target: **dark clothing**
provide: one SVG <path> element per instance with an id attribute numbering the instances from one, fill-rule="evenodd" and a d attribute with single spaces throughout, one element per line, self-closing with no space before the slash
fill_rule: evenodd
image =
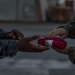
<path id="1" fill-rule="evenodd" d="M 63 26 L 57 27 L 59 28 L 63 28 L 67 29 L 68 33 L 67 39 L 68 38 L 70 38 L 75 39 L 75 17 L 73 17 L 71 21 L 67 24 Z"/>
<path id="2" fill-rule="evenodd" d="M 75 15 L 72 19 L 67 25 L 61 26 L 58 28 L 63 28 L 67 29 L 68 33 L 67 39 L 68 38 L 70 38 L 75 39 Z M 68 55 L 73 64 L 75 64 L 75 47 L 71 47 L 68 52 Z"/>
<path id="3" fill-rule="evenodd" d="M 19 44 L 19 41 L 17 40 L 7 40 L 6 37 L 8 33 L 9 32 L 3 31 L 1 28 L 0 30 L 0 58 L 3 58 L 8 56 L 12 57 L 12 56 L 16 55 Z"/>

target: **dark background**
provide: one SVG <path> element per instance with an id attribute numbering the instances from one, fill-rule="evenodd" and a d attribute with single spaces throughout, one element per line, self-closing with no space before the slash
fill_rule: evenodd
<path id="1" fill-rule="evenodd" d="M 46 7 L 45 7 L 46 5 L 45 4 L 46 0 L 43 0 L 43 3 L 42 0 L 41 0 L 42 4 L 40 3 L 41 4 L 40 6 L 38 0 L 0 0 L 0 28 L 4 29 L 5 31 L 9 31 L 13 29 L 16 29 L 21 31 L 25 36 L 25 37 L 32 36 L 38 34 L 44 35 L 45 34 L 49 31 L 62 25 L 64 25 L 68 23 L 68 21 L 66 22 L 64 22 L 63 19 L 61 23 L 60 18 L 58 22 L 54 21 L 51 21 L 52 15 L 49 9 L 45 9 Z M 18 52 L 16 56 L 12 57 L 13 58 L 7 57 L 5 58 L 0 60 L 0 75 L 64 75 L 62 74 L 66 75 L 66 74 L 70 75 L 74 75 L 75 71 L 74 72 L 75 67 L 70 61 L 67 55 L 60 54 L 55 51 L 54 50 L 50 48 L 49 50 L 41 53 L 28 53 Z M 68 45 L 74 46 L 75 44 L 75 40 L 71 39 L 67 39 L 69 38 L 65 39 L 68 43 Z M 51 3 L 50 1 L 50 5 L 58 5 L 55 3 L 59 2 L 56 0 L 49 0 L 54 2 Z M 37 40 L 33 42 L 33 43 L 37 45 Z M 73 14 L 70 15 L 70 19 L 72 17 L 74 13 L 74 11 Z M 64 6 L 63 4 L 62 6 Z M 44 12 L 44 8 L 45 10 Z M 73 11 L 73 8 L 72 10 Z"/>

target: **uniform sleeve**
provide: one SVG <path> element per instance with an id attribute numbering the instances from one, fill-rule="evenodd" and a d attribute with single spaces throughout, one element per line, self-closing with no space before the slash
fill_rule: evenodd
<path id="1" fill-rule="evenodd" d="M 69 51 L 68 49 L 68 54 L 69 58 L 74 65 L 75 63 L 75 47 L 70 47 Z"/>
<path id="2" fill-rule="evenodd" d="M 9 32 L 5 31 L 2 29 L 0 29 L 0 39 L 5 39 L 6 37 Z"/>
<path id="3" fill-rule="evenodd" d="M 8 56 L 11 57 L 15 56 L 17 53 L 17 52 L 19 45 L 19 41 L 15 40 L 0 40 L 0 58 L 3 58 Z"/>
<path id="4" fill-rule="evenodd" d="M 59 28 L 63 28 L 67 29 L 68 33 L 68 36 L 66 37 L 75 39 L 75 16 L 74 16 L 71 21 L 67 24 L 63 26 L 57 27 Z"/>

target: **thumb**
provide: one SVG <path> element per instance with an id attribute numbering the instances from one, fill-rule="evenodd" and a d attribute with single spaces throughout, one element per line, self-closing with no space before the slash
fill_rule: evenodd
<path id="1" fill-rule="evenodd" d="M 68 36 L 65 35 L 60 36 L 61 39 L 64 39 Z"/>
<path id="2" fill-rule="evenodd" d="M 36 36 L 28 37 L 27 39 L 28 41 L 32 41 L 40 38 L 40 35 L 34 35 Z"/>

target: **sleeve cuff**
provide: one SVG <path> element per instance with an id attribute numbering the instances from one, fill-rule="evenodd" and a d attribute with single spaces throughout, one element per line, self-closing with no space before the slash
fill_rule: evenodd
<path id="1" fill-rule="evenodd" d="M 61 26 L 57 28 L 65 28 L 66 29 L 68 33 L 67 37 L 69 37 L 71 32 L 70 29 L 70 27 L 66 26 Z"/>
<path id="2" fill-rule="evenodd" d="M 8 43 L 6 40 L 7 47 L 6 45 L 7 55 L 11 57 L 12 57 L 16 55 L 18 50 L 19 45 L 19 41 L 17 40 L 8 40 Z"/>
<path id="3" fill-rule="evenodd" d="M 0 59 L 8 56 L 12 57 L 16 55 L 18 50 L 19 45 L 19 41 L 17 40 L 0 40 Z"/>
<path id="4" fill-rule="evenodd" d="M 70 47 L 69 51 L 68 49 L 68 55 L 70 60 L 74 65 L 75 63 L 75 47 Z"/>

